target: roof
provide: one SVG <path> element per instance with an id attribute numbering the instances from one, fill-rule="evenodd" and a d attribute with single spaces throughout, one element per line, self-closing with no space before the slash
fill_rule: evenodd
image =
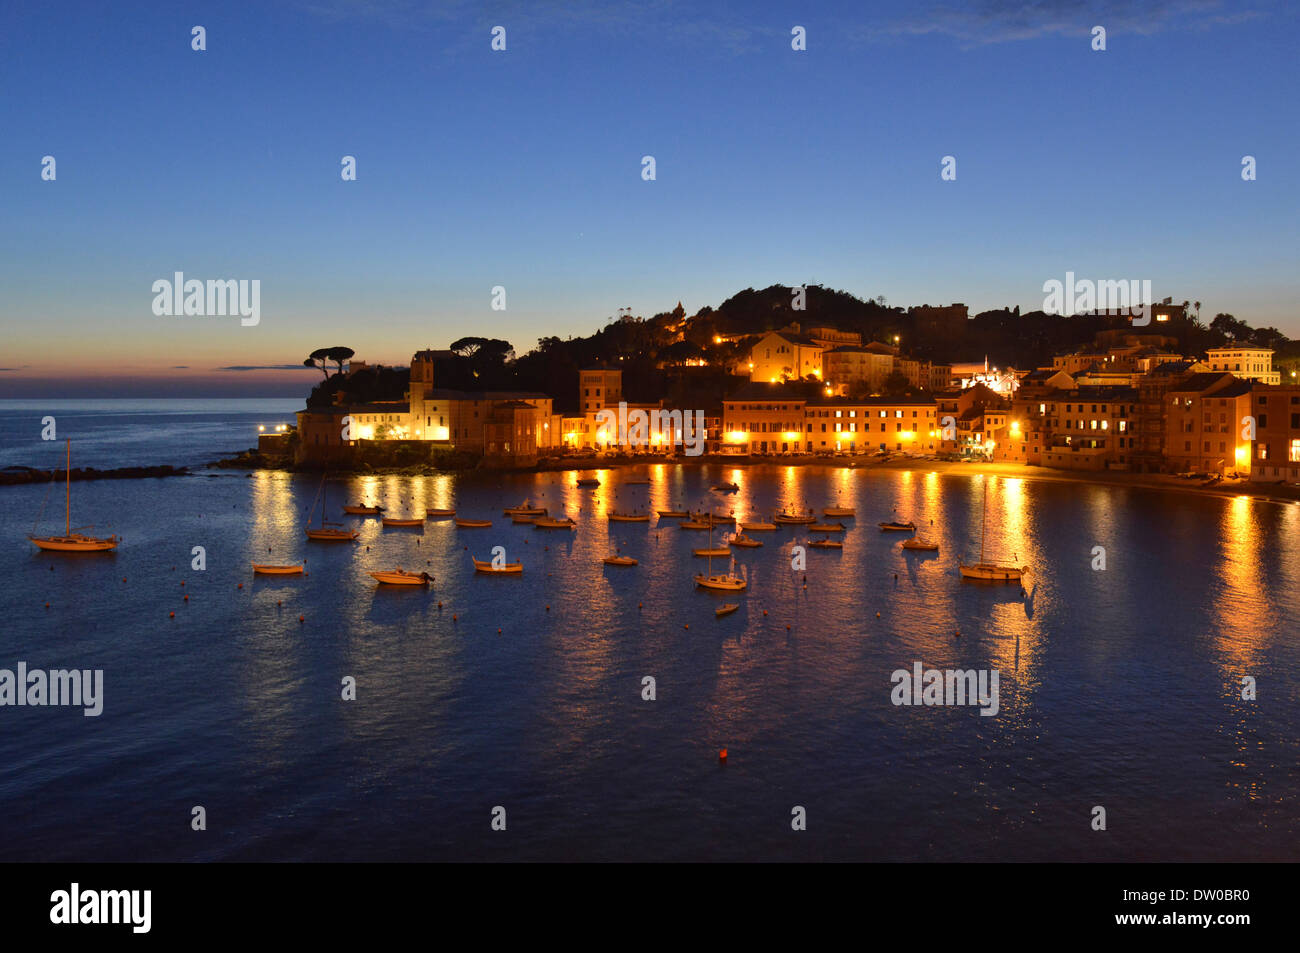
<path id="1" fill-rule="evenodd" d="M 812 390 L 821 386 L 807 382 L 779 383 L 752 381 L 745 383 L 724 400 L 729 401 L 764 400 L 806 401 L 813 395 Z"/>
<path id="2" fill-rule="evenodd" d="M 430 391 L 427 399 L 432 400 L 510 401 L 527 401 L 543 399 L 551 399 L 550 395 L 537 392 L 498 391 L 465 391 L 442 388 L 435 388 Z"/>
<path id="3" fill-rule="evenodd" d="M 797 334 L 787 331 L 770 331 L 766 334 L 773 334 L 782 338 L 790 343 L 808 347 L 819 348 L 822 346 L 815 342 L 812 338 L 804 334 Z"/>
<path id="4" fill-rule="evenodd" d="M 861 398 L 839 397 L 820 397 L 807 400 L 808 406 L 828 407 L 843 406 L 936 406 L 936 400 L 931 397 L 905 396 L 892 396 L 875 395 Z"/>
<path id="5" fill-rule="evenodd" d="M 1224 370 L 1215 372 L 1200 372 L 1189 375 L 1185 380 L 1179 382 L 1171 390 L 1180 392 L 1201 392 L 1206 390 L 1222 380 L 1228 374 Z"/>

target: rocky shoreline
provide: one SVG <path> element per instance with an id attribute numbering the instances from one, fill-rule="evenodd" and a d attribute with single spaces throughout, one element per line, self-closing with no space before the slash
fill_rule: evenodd
<path id="1" fill-rule="evenodd" d="M 28 467 L 15 466 L 0 470 L 0 485 L 21 485 L 62 481 L 67 477 L 73 482 L 106 479 L 155 478 L 192 475 L 188 467 L 161 466 L 131 467 L 103 470 L 92 467 L 76 468 L 70 471 L 37 469 Z"/>

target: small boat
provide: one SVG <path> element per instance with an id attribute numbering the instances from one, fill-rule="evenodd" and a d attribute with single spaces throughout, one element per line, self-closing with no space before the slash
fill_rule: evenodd
<path id="1" fill-rule="evenodd" d="M 638 514 L 611 512 L 607 518 L 612 522 L 648 522 L 650 518 L 649 513 L 643 514 Z"/>
<path id="2" fill-rule="evenodd" d="M 939 547 L 938 543 L 925 541 L 917 537 L 906 539 L 902 544 L 902 548 L 905 549 L 919 551 L 938 551 Z"/>
<path id="3" fill-rule="evenodd" d="M 828 507 L 823 510 L 824 517 L 838 518 L 842 518 L 846 517 L 851 518 L 856 516 L 855 509 L 851 507 Z"/>
<path id="4" fill-rule="evenodd" d="M 739 604 L 725 604 L 715 609 L 715 617 L 722 617 L 737 611 L 739 608 Z"/>
<path id="5" fill-rule="evenodd" d="M 1028 571 L 1028 567 L 1003 566 L 989 563 L 978 563 L 973 565 L 960 565 L 959 569 L 962 577 L 979 581 L 1002 582 L 1019 581 Z"/>
<path id="6" fill-rule="evenodd" d="M 492 525 L 492 520 L 481 520 L 461 518 L 455 518 L 455 525 L 459 528 L 486 528 Z"/>
<path id="7" fill-rule="evenodd" d="M 577 487 L 599 487 L 601 484 L 598 478 L 581 478 L 577 480 Z"/>
<path id="8" fill-rule="evenodd" d="M 93 552 L 112 551 L 121 541 L 115 534 L 105 538 L 96 537 L 73 532 L 70 523 L 70 439 L 66 444 L 67 457 L 65 479 L 65 536 L 27 536 L 40 550 L 63 552 Z"/>
<path id="9" fill-rule="evenodd" d="M 547 514 L 547 508 L 543 507 L 534 506 L 531 500 L 525 500 L 518 506 L 507 508 L 503 511 L 503 515 L 510 516 L 521 515 L 542 516 Z"/>
<path id="10" fill-rule="evenodd" d="M 783 512 L 773 517 L 773 522 L 777 524 L 811 524 L 816 522 L 816 518 L 811 515 L 802 515 Z"/>
<path id="11" fill-rule="evenodd" d="M 985 549 L 987 530 L 987 494 L 988 482 L 986 479 L 984 486 L 980 561 L 973 565 L 959 564 L 960 575 L 965 579 L 989 582 L 1008 582 L 1019 581 L 1029 570 L 1028 566 L 1023 567 L 1007 566 L 986 562 Z"/>
<path id="12" fill-rule="evenodd" d="M 303 574 L 304 570 L 304 566 L 300 564 L 284 565 L 258 564 L 253 562 L 252 569 L 255 574 L 268 575 L 296 575 Z"/>
<path id="13" fill-rule="evenodd" d="M 760 522 L 741 522 L 740 529 L 746 532 L 759 531 L 775 531 L 777 527 L 776 523 L 758 521 Z"/>
<path id="14" fill-rule="evenodd" d="M 812 548 L 843 549 L 843 542 L 837 540 L 825 539 L 810 541 L 809 546 Z"/>
<path id="15" fill-rule="evenodd" d="M 573 529 L 576 525 L 575 521 L 571 518 L 556 518 L 545 517 L 534 519 L 533 524 L 536 529 Z"/>
<path id="16" fill-rule="evenodd" d="M 692 518 L 685 521 L 679 524 L 679 529 L 684 530 L 708 530 L 712 528 L 712 524 L 698 521 Z"/>
<path id="17" fill-rule="evenodd" d="M 731 574 L 719 575 L 713 575 L 697 574 L 694 578 L 697 586 L 702 588 L 719 591 L 740 591 L 746 589 L 747 583 L 742 579 Z"/>
<path id="18" fill-rule="evenodd" d="M 713 491 L 728 492 L 738 492 L 739 488 L 738 484 L 734 482 L 723 482 L 712 486 Z"/>
<path id="19" fill-rule="evenodd" d="M 317 541 L 334 542 L 355 541 L 360 533 L 340 528 L 334 528 L 327 525 L 323 525 L 318 528 L 307 527 L 305 531 L 308 538 Z"/>
<path id="20" fill-rule="evenodd" d="M 729 555 L 730 550 L 726 547 L 711 547 L 709 548 L 701 548 L 693 550 L 693 555 L 697 557 L 721 557 Z"/>
<path id="21" fill-rule="evenodd" d="M 719 591 L 737 591 L 744 590 L 747 585 L 746 581 L 730 572 L 723 574 L 713 574 L 712 569 L 713 548 L 712 543 L 712 527 L 710 527 L 710 549 L 705 551 L 709 554 L 708 568 L 705 573 L 695 575 L 695 582 L 697 587 Z M 724 549 L 721 554 L 729 556 L 729 550 Z"/>
<path id="22" fill-rule="evenodd" d="M 762 541 L 754 539 L 742 533 L 733 536 L 729 542 L 729 545 L 751 548 L 760 547 L 763 545 Z"/>
<path id="23" fill-rule="evenodd" d="M 342 509 L 345 514 L 352 515 L 376 515 L 383 512 L 383 507 L 376 505 L 344 505 Z"/>
<path id="24" fill-rule="evenodd" d="M 484 573 L 513 575 L 522 573 L 523 569 L 523 563 L 504 563 L 499 566 L 494 565 L 492 561 L 488 561 L 473 559 L 476 571 Z"/>
<path id="25" fill-rule="evenodd" d="M 657 515 L 661 518 L 678 518 L 689 519 L 691 514 L 687 511 L 681 510 L 658 510 Z"/>
<path id="26" fill-rule="evenodd" d="M 895 531 L 914 531 L 916 527 L 914 522 L 885 521 L 877 524 L 882 532 Z"/>
<path id="27" fill-rule="evenodd" d="M 426 519 L 438 519 L 455 517 L 455 509 L 426 509 Z"/>
<path id="28" fill-rule="evenodd" d="M 704 521 L 711 522 L 715 524 L 726 524 L 733 525 L 737 522 L 736 517 L 732 514 L 706 513 L 700 513 L 694 517 L 699 521 Z"/>
<path id="29" fill-rule="evenodd" d="M 384 517 L 382 520 L 382 526 L 393 528 L 404 528 L 423 527 L 425 520 L 420 518 L 394 518 Z"/>
<path id="30" fill-rule="evenodd" d="M 398 568 L 394 570 L 384 570 L 367 573 L 381 584 L 409 586 L 426 586 L 433 578 L 426 572 L 410 572 Z"/>
<path id="31" fill-rule="evenodd" d="M 358 532 L 342 528 L 340 524 L 329 522 L 324 520 L 327 475 L 323 474 L 320 488 L 318 490 L 317 500 L 313 504 L 312 511 L 309 515 L 308 525 L 305 529 L 305 533 L 310 540 L 327 542 L 336 542 L 355 541 L 359 535 Z M 310 524 L 311 515 L 315 510 L 317 501 L 321 504 L 322 520 L 320 525 L 314 529 Z"/>
<path id="32" fill-rule="evenodd" d="M 840 533 L 845 532 L 845 526 L 839 523 L 829 524 L 813 523 L 808 528 L 811 532 L 834 533 Z"/>
<path id="33" fill-rule="evenodd" d="M 634 566 L 638 565 L 638 561 L 632 557 L 619 555 L 605 557 L 603 560 L 604 564 L 615 566 Z"/>

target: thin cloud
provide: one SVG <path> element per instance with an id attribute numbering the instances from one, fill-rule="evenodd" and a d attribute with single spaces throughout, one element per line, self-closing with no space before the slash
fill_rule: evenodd
<path id="1" fill-rule="evenodd" d="M 319 368 L 309 367 L 299 364 L 283 364 L 279 365 L 242 365 L 226 366 L 215 368 L 215 370 L 222 371 L 242 372 L 253 371 L 278 370 L 297 370 L 301 371 L 305 370 L 309 371 L 314 370 L 318 372 Z"/>
<path id="2" fill-rule="evenodd" d="M 895 37 L 936 35 L 954 38 L 966 46 L 974 46 L 1064 36 L 1087 37 L 1094 25 L 1104 26 L 1109 34 L 1152 35 L 1178 29 L 1209 29 L 1252 21 L 1265 16 L 1261 10 L 1227 11 L 1222 0 L 1150 0 L 1146 2 L 1122 2 L 1103 0 L 1081 4 L 1072 0 L 986 0 L 982 3 L 961 7 L 940 3 L 916 11 L 886 26 L 875 34 Z"/>

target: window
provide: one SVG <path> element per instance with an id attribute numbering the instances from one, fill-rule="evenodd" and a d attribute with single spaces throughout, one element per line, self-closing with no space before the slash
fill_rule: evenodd
<path id="1" fill-rule="evenodd" d="M 1300 463 L 1300 439 L 1291 439 L 1289 447 L 1289 461 L 1295 463 Z"/>

